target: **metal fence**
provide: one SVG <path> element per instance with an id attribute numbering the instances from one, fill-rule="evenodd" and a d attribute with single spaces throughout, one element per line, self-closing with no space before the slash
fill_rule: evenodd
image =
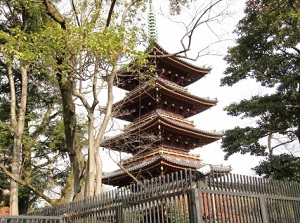
<path id="1" fill-rule="evenodd" d="M 64 223 L 70 222 L 75 223 L 97 223 L 160 223 L 164 222 L 171 223 L 226 223 L 300 223 L 300 184 L 295 183 L 267 180 L 255 177 L 251 177 L 231 174 L 212 174 L 206 177 L 196 176 L 190 171 L 186 171 L 152 179 L 136 185 L 132 185 L 107 192 L 97 196 L 66 204 L 60 207 L 50 208 L 32 214 L 36 215 L 57 216 L 62 216 Z"/>
<path id="2" fill-rule="evenodd" d="M 156 222 L 190 222 L 190 218 L 193 217 L 191 200 L 191 188 L 195 181 L 195 177 L 190 170 L 157 178 L 153 178 L 140 184 L 134 184 L 104 193 L 98 196 L 92 197 L 66 204 L 60 207 L 46 209 L 32 214 L 41 215 L 53 215 L 51 216 L 63 215 L 65 222 L 105 222 L 125 223 L 128 222 L 143 222 L 147 223 Z"/>
<path id="3" fill-rule="evenodd" d="M 205 217 L 204 222 L 234 222 L 245 223 L 249 222 L 258 223 L 300 223 L 300 184 L 291 182 L 269 180 L 261 178 L 230 174 L 211 174 L 198 182 L 198 190 L 200 203 L 199 208 Z"/>
<path id="4" fill-rule="evenodd" d="M 63 223 L 62 217 L 52 216 L 0 216 L 0 223 Z"/>

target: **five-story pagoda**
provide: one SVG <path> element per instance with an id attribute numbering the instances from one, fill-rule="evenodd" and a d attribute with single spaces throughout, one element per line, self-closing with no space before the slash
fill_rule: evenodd
<path id="1" fill-rule="evenodd" d="M 127 185 L 133 182 L 131 175 L 139 180 L 150 179 L 154 177 L 186 169 L 190 169 L 194 171 L 204 166 L 199 156 L 189 154 L 190 150 L 201 147 L 220 139 L 222 135 L 221 133 L 205 131 L 196 128 L 192 121 L 186 119 L 200 113 L 216 105 L 217 101 L 196 96 L 189 93 L 186 87 L 200 79 L 211 71 L 208 69 L 198 67 L 172 56 L 156 43 L 152 46 L 149 61 L 146 66 L 138 70 L 129 72 L 124 71 L 120 71 L 116 85 L 128 92 L 122 100 L 114 104 L 114 113 L 117 118 L 131 122 L 120 135 L 107 139 L 102 146 L 117 151 L 131 153 L 133 156 L 120 162 L 121 169 L 111 172 L 103 174 L 103 183 L 115 186 L 122 186 Z M 221 167 L 220 171 L 227 171 L 230 169 Z"/>

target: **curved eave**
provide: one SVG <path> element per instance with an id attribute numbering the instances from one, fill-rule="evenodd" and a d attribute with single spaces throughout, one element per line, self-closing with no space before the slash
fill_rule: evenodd
<path id="1" fill-rule="evenodd" d="M 164 61 L 170 65 L 176 65 L 177 68 L 180 67 L 186 71 L 188 73 L 192 73 L 196 75 L 200 75 L 204 76 L 209 73 L 210 73 L 211 69 L 209 68 L 205 68 L 194 65 L 183 60 L 177 57 L 171 56 L 167 56 L 165 57 L 161 57 Z M 153 49 L 153 50 L 157 55 L 157 53 L 160 55 L 172 55 L 164 49 L 157 43 L 155 43 Z"/>
<path id="2" fill-rule="evenodd" d="M 186 104 L 196 105 L 194 106 L 190 106 L 192 109 L 185 113 L 184 118 L 187 118 L 204 111 L 216 105 L 218 100 L 199 97 L 195 95 L 189 93 L 189 92 L 182 89 L 180 87 L 176 88 L 172 87 L 171 85 L 159 78 L 156 83 L 156 87 L 157 87 L 159 92 L 169 96 L 169 97 L 174 98 L 178 101 L 178 100 L 182 101 Z M 114 106 L 116 108 L 120 107 L 123 108 L 130 107 L 134 101 L 135 103 L 142 98 L 150 97 L 150 94 L 156 90 L 154 88 L 146 84 L 145 84 L 128 93 L 125 98 L 115 103 Z M 128 121 L 132 121 L 132 117 L 130 117 L 130 114 L 126 115 L 121 115 L 116 112 L 116 116 L 121 119 Z"/>
<path id="3" fill-rule="evenodd" d="M 216 140 L 220 139 L 223 135 L 223 134 L 219 132 L 215 132 L 207 131 L 199 129 L 182 124 L 179 123 L 163 117 L 158 113 L 153 118 L 139 125 L 137 125 L 133 128 L 128 128 L 128 129 L 124 134 L 128 133 L 132 133 L 138 131 L 147 131 L 155 127 L 159 124 L 163 127 L 168 127 L 177 131 L 180 130 L 189 134 L 195 135 L 198 136 L 211 138 L 215 140 Z"/>
<path id="4" fill-rule="evenodd" d="M 188 160 L 188 159 L 170 157 L 164 154 L 160 154 L 155 156 L 150 159 L 136 164 L 129 167 L 123 166 L 126 170 L 135 176 L 139 174 L 143 175 L 149 173 L 147 172 L 155 171 L 159 173 L 161 169 L 160 167 L 164 167 L 164 169 L 172 169 L 172 172 L 176 172 L 182 170 L 188 169 L 192 169 L 195 171 L 204 165 L 199 161 L 197 162 Z M 103 182 L 110 185 L 119 186 L 120 182 L 130 182 L 131 179 L 126 172 L 125 173 L 122 169 L 118 169 L 118 170 L 110 172 L 103 173 L 102 180 L 103 178 Z"/>
<path id="5" fill-rule="evenodd" d="M 121 161 L 122 165 L 127 166 L 129 166 L 135 163 L 138 163 L 143 160 L 147 160 L 152 157 L 154 157 L 158 155 L 162 155 L 166 157 L 166 156 L 171 157 L 178 157 L 181 159 L 188 160 L 192 162 L 196 162 L 197 163 L 202 162 L 202 160 L 199 155 L 191 154 L 190 154 L 186 152 L 181 152 L 177 150 L 171 149 L 167 149 L 163 147 L 158 147 L 158 148 L 153 150 L 141 153 L 135 156 L 130 157 L 123 160 Z"/>
<path id="6" fill-rule="evenodd" d="M 123 133 L 106 140 L 104 142 L 102 146 L 107 148 L 116 149 L 123 145 L 122 140 L 127 140 L 128 136 L 133 135 L 140 132 L 149 132 L 158 129 L 159 124 L 161 129 L 168 130 L 172 132 L 176 132 L 180 135 L 186 136 L 196 139 L 196 141 L 202 140 L 194 145 L 190 145 L 190 149 L 195 149 L 193 148 L 201 147 L 221 139 L 223 134 L 218 132 L 213 132 L 201 130 L 181 123 L 180 122 L 171 120 L 167 118 L 163 117 L 158 113 L 150 119 L 140 124 L 130 127 Z M 131 148 L 131 151 L 126 151 L 131 153 L 134 148 Z M 118 144 L 121 146 L 115 147 L 117 146 L 113 144 Z"/>
<path id="7" fill-rule="evenodd" d="M 171 93 L 172 95 L 175 94 L 177 99 L 179 98 L 184 100 L 185 102 L 187 101 L 193 104 L 206 106 L 208 108 L 216 105 L 217 104 L 217 100 L 210 99 L 201 97 L 199 97 L 188 92 L 189 91 L 184 91 L 179 88 L 177 89 L 172 88 L 168 83 L 163 81 L 162 79 L 158 79 L 158 80 L 157 84 L 159 88 L 165 90 L 165 92 Z"/>
<path id="8" fill-rule="evenodd" d="M 185 133 L 188 135 L 193 135 L 196 137 L 201 137 L 209 139 L 213 142 L 214 141 L 221 139 L 221 138 L 223 135 L 222 133 L 216 132 L 212 132 L 199 129 L 187 126 L 174 121 L 163 117 L 159 117 L 158 121 L 163 127 L 167 127 L 171 129 L 176 131 L 180 131 Z"/>
<path id="9" fill-rule="evenodd" d="M 183 86 L 187 86 L 197 81 L 206 75 L 210 73 L 211 69 L 198 66 L 195 65 L 184 60 L 174 56 L 170 56 L 171 54 L 164 49 L 157 43 L 155 43 L 151 49 L 148 51 L 150 51 L 150 55 L 155 55 L 159 56 L 158 61 L 161 61 L 163 66 L 167 66 L 175 70 L 179 71 L 183 74 L 187 74 L 191 75 L 192 81 L 184 83 L 182 81 Z M 139 82 L 138 79 L 134 78 L 139 76 L 139 73 L 138 73 L 134 71 L 128 71 L 120 70 L 119 73 L 120 77 L 118 78 L 126 81 L 122 83 L 116 81 L 115 85 L 125 90 L 131 90 L 130 83 L 126 83 L 129 78 L 136 86 Z M 144 71 L 142 70 L 148 70 L 145 65 L 144 68 L 141 68 L 142 72 Z M 135 63 L 133 62 L 130 64 L 132 65 Z"/>

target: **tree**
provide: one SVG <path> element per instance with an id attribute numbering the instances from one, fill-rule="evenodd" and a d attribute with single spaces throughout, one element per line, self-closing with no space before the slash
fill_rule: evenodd
<path id="1" fill-rule="evenodd" d="M 17 46 L 18 39 L 26 36 L 22 34 L 27 32 L 28 24 L 30 22 L 27 14 L 24 9 L 24 5 L 20 4 L 15 9 L 16 13 L 11 15 L 13 17 L 11 27 L 16 28 L 16 23 L 20 22 L 20 27 L 10 32 L 2 32 L 1 39 L 5 41 L 10 41 L 11 45 L 2 45 L 1 50 L 5 58 L 6 69 L 10 90 L 10 115 L 11 127 L 13 134 L 13 143 L 11 155 L 11 173 L 15 176 L 19 176 L 20 172 L 20 166 L 22 151 L 22 137 L 25 126 L 25 117 L 27 101 L 28 79 L 28 72 L 30 61 L 34 59 L 34 55 L 29 53 L 28 46 L 21 44 Z M 10 183 L 10 214 L 18 214 L 18 200 L 19 186 L 16 181 L 12 180 Z M 20 97 L 17 99 L 17 92 L 13 70 L 15 65 L 20 73 Z M 22 14 L 20 19 L 17 17 L 18 13 Z"/>
<path id="2" fill-rule="evenodd" d="M 113 101 L 112 88 L 119 68 L 122 63 L 122 58 L 131 59 L 138 56 L 137 45 L 137 27 L 131 23 L 135 20 L 128 21 L 128 14 L 133 15 L 139 12 L 139 7 L 145 7 L 138 2 L 132 1 L 128 5 L 118 4 L 114 1 L 106 6 L 102 5 L 102 1 L 96 1 L 94 5 L 84 4 L 81 2 L 72 2 L 71 18 L 69 18 L 59 12 L 51 1 L 44 1 L 47 12 L 50 17 L 60 25 L 61 31 L 66 36 L 70 35 L 71 39 L 65 38 L 60 40 L 66 42 L 68 47 L 63 47 L 59 49 L 61 56 L 56 59 L 56 64 L 59 69 L 55 69 L 57 78 L 60 85 L 64 111 L 65 131 L 69 151 L 74 150 L 74 143 L 77 139 L 76 132 L 76 110 L 73 97 L 79 99 L 86 112 L 87 120 L 87 138 L 88 142 L 87 151 L 87 163 L 85 177 L 85 185 L 84 196 L 92 196 L 101 192 L 101 177 L 102 165 L 98 150 L 104 135 L 111 116 L 112 105 Z M 107 99 L 105 112 L 102 116 L 99 104 L 99 96 L 100 92 L 104 91 L 107 86 Z M 100 123 L 95 123 L 95 113 L 96 109 L 99 117 L 103 117 Z M 106 19 L 102 17 L 102 10 L 106 11 L 106 7 L 110 8 Z M 76 196 L 83 188 L 77 186 L 73 192 Z M 73 185 L 83 185 L 77 183 Z M 121 13 L 118 15 L 119 9 Z M 99 129 L 96 125 L 100 125 Z"/>
<path id="3" fill-rule="evenodd" d="M 300 181 L 300 158 L 292 155 L 290 154 L 282 153 L 284 154 L 274 155 L 261 162 L 260 165 L 254 168 L 257 174 L 262 175 L 263 175 L 268 178 L 271 178 L 277 180 L 285 180 L 294 181 L 299 183 Z"/>
<path id="4" fill-rule="evenodd" d="M 228 114 L 232 116 L 239 116 L 242 118 L 253 118 L 256 122 L 255 126 L 236 127 L 226 131 L 225 136 L 222 141 L 222 147 L 226 154 L 226 158 L 233 154 L 237 153 L 254 155 L 267 157 L 268 158 L 255 168 L 258 174 L 276 178 L 276 174 L 280 174 L 284 167 L 276 164 L 281 160 L 286 160 L 291 165 L 295 166 L 294 170 L 298 169 L 299 162 L 293 162 L 298 158 L 291 156 L 288 157 L 284 154 L 277 156 L 280 149 L 286 148 L 289 150 L 299 149 L 300 135 L 300 78 L 299 74 L 300 66 L 300 31 L 299 27 L 300 23 L 300 5 L 299 1 L 291 1 L 285 0 L 281 1 L 267 0 L 252 0 L 246 2 L 245 15 L 239 22 L 235 31 L 238 37 L 236 46 L 229 49 L 228 54 L 225 58 L 229 65 L 225 72 L 225 76 L 221 81 L 221 85 L 226 85 L 231 86 L 244 79 L 254 79 L 264 87 L 273 89 L 273 93 L 260 96 L 256 95 L 249 99 L 242 100 L 238 103 L 233 103 L 225 108 Z M 265 167 L 277 165 L 273 174 Z M 268 143 L 263 143 L 262 139 L 266 139 Z"/>
<path id="5" fill-rule="evenodd" d="M 22 137 L 22 146 L 19 178 L 26 182 L 29 182 L 41 191 L 46 191 L 50 189 L 49 185 L 59 185 L 65 178 L 58 174 L 54 165 L 57 161 L 58 156 L 62 157 L 64 152 L 64 142 L 63 137 L 59 137 L 61 133 L 59 105 L 57 103 L 58 96 L 56 87 L 50 84 L 46 74 L 40 75 L 34 75 L 33 68 L 29 71 L 28 82 L 27 103 L 25 117 L 25 125 Z M 1 140 L 0 148 L 1 150 L 1 165 L 7 169 L 10 169 L 11 163 L 11 153 L 14 133 L 11 127 L 8 104 L 10 103 L 10 87 L 4 71 L 2 81 L 0 87 L 2 93 L 0 105 L 1 116 L 0 121 L 2 127 L 0 136 Z M 19 208 L 19 213 L 26 213 L 31 204 L 37 200 L 38 196 L 34 194 L 27 188 L 21 185 L 18 198 Z M 21 75 L 15 66 L 14 75 L 17 102 L 19 101 L 21 90 Z M 52 180 L 56 178 L 56 173 L 60 176 L 60 180 L 55 183 Z M 53 165 L 53 170 L 48 168 Z M 5 184 L 0 188 L 6 188 Z M 6 177 L 5 183 L 9 182 Z M 59 145 L 56 141 L 61 141 Z M 38 95 L 36 92 L 40 92 Z"/>
<path id="6" fill-rule="evenodd" d="M 49 69 L 53 62 L 48 55 L 54 53 L 47 43 L 51 38 L 47 39 L 51 26 L 50 22 L 47 30 L 45 24 L 50 21 L 42 12 L 42 5 L 39 3 L 35 3 L 19 0 L 21 1 L 3 1 L 1 4 L 1 10 L 3 14 L 0 33 L 1 47 L 0 68 L 1 66 L 1 113 L 0 124 L 2 132 L 1 137 L 1 151 L 5 151 L 4 155 L 1 159 L 1 168 L 4 173 L 11 178 L 10 183 L 10 208 L 11 214 L 19 214 L 19 203 L 22 209 L 21 213 L 26 212 L 31 203 L 35 201 L 39 195 L 43 197 L 50 203 L 55 203 L 43 193 L 50 189 L 48 185 L 54 186 L 52 179 L 57 179 L 56 175 L 60 175 L 61 182 L 65 180 L 60 171 L 56 172 L 56 168 L 50 169 L 51 165 L 54 165 L 58 158 L 62 156 L 65 152 L 64 140 L 60 144 L 62 147 L 53 148 L 55 142 L 59 141 L 60 130 L 59 126 L 60 122 L 59 118 L 60 110 L 58 103 L 57 84 L 53 78 Z M 21 194 L 18 188 L 21 183 Z M 33 190 L 36 194 L 31 194 Z"/>

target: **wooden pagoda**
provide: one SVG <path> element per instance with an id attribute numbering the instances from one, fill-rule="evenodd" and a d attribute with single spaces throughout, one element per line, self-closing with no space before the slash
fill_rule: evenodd
<path id="1" fill-rule="evenodd" d="M 119 72 L 117 86 L 129 92 L 122 100 L 114 104 L 114 114 L 117 118 L 128 121 L 132 123 L 125 127 L 123 133 L 111 138 L 106 139 L 102 146 L 117 151 L 129 153 L 133 155 L 132 157 L 121 161 L 120 164 L 123 168 L 115 171 L 103 174 L 103 183 L 115 186 L 121 186 L 128 185 L 134 181 L 127 171 L 139 180 L 149 179 L 161 175 L 167 174 L 181 170 L 188 169 L 195 171 L 205 165 L 202 161 L 199 156 L 189 154 L 190 150 L 207 145 L 220 139 L 223 134 L 216 132 L 211 132 L 197 129 L 192 121 L 186 119 L 200 113 L 216 105 L 217 101 L 211 99 L 198 97 L 189 93 L 186 87 L 200 79 L 210 72 L 210 69 L 200 68 L 176 58 L 165 56 L 170 54 L 157 44 L 154 45 L 150 53 L 156 57 L 150 57 L 148 64 L 138 70 L 129 72 L 123 71 Z M 229 171 L 229 168 L 212 166 L 218 171 Z M 141 79 L 141 72 L 144 76 Z"/>

